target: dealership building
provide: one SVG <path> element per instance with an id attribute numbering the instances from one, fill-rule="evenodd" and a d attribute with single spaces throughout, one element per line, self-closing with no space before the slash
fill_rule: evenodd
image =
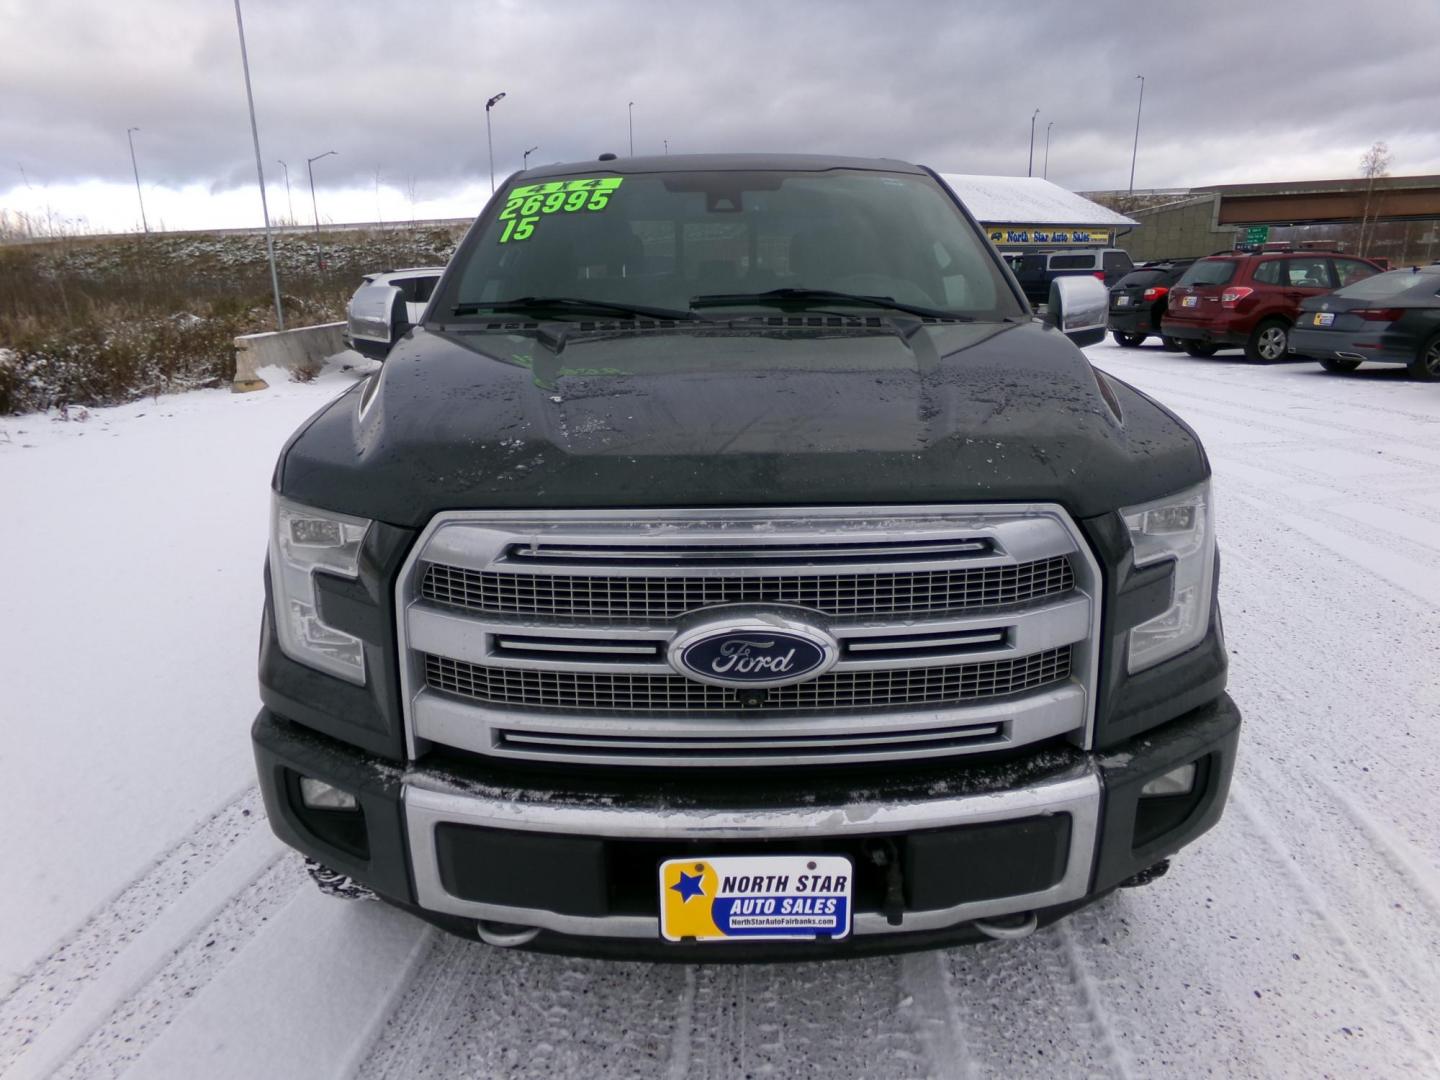
<path id="1" fill-rule="evenodd" d="M 1113 247 L 1117 234 L 1133 229 L 1139 222 L 1042 178 L 944 173 L 940 175 L 980 223 L 992 243 L 1003 252 L 1047 251 L 1064 248 Z"/>

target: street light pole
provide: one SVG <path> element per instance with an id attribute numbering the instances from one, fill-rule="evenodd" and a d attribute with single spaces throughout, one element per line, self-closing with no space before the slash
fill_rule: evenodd
<path id="1" fill-rule="evenodd" d="M 492 196 L 495 190 L 493 143 L 490 113 L 493 107 L 506 96 L 505 92 L 500 92 L 488 99 L 485 106 L 487 127 L 487 144 L 489 155 L 489 163 Z"/>
<path id="2" fill-rule="evenodd" d="M 307 169 L 312 197 L 312 212 L 314 216 L 315 232 L 317 247 L 317 269 L 324 271 L 323 244 L 320 232 L 320 227 L 313 174 L 313 162 L 338 153 L 332 150 L 307 159 Z"/>
<path id="3" fill-rule="evenodd" d="M 539 149 L 539 147 L 535 146 L 524 151 L 522 158 L 522 169 L 528 169 L 528 159 L 529 155 Z"/>
<path id="4" fill-rule="evenodd" d="M 1136 159 L 1138 152 L 1138 136 L 1140 128 L 1141 111 L 1143 107 L 1143 96 L 1145 84 L 1145 78 L 1142 74 L 1134 77 L 1140 81 L 1139 99 L 1137 105 L 1137 109 L 1134 140 L 1134 144 L 1132 148 L 1132 162 L 1129 185 L 1128 194 L 1133 196 Z"/>
<path id="5" fill-rule="evenodd" d="M 234 0 L 249 114 L 252 131 L 265 232 L 267 252 L 271 275 L 278 330 L 284 331 L 284 321 L 270 223 L 259 139 L 253 100 L 240 0 Z"/>
<path id="6" fill-rule="evenodd" d="M 146 219 L 141 188 L 133 143 L 133 132 L 141 129 L 137 127 L 128 127 L 127 132 L 127 139 L 129 143 L 130 154 L 132 159 L 132 166 L 142 218 L 142 229 L 148 236 L 148 223 Z"/>
<path id="7" fill-rule="evenodd" d="M 284 172 L 287 197 L 287 205 L 289 212 L 289 221 L 292 226 L 295 224 L 295 217 L 293 209 L 293 202 L 288 174 L 288 166 L 286 162 L 277 159 L 278 163 L 282 165 Z"/>
<path id="8" fill-rule="evenodd" d="M 1032 116 L 1030 135 L 1029 163 L 1027 166 L 1027 177 L 1033 176 L 1033 159 L 1034 139 L 1036 120 L 1040 111 L 1038 106 L 1034 111 Z"/>
<path id="9" fill-rule="evenodd" d="M 633 111 L 634 101 L 628 102 L 629 126 L 629 156 L 634 157 L 633 126 Z"/>
<path id="10" fill-rule="evenodd" d="M 668 138 L 663 139 L 664 148 L 664 152 L 668 157 Z"/>
<path id="11" fill-rule="evenodd" d="M 1050 143 L 1050 137 L 1054 122 L 1047 122 L 1044 158 L 1044 164 L 1042 170 L 1042 178 L 1048 179 L 1048 154 Z"/>

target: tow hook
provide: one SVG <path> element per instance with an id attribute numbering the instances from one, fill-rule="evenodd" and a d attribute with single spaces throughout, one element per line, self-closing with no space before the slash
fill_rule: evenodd
<path id="1" fill-rule="evenodd" d="M 1039 921 L 1034 911 L 1001 916 L 990 919 L 975 920 L 972 925 L 979 931 L 992 939 L 1001 940 L 1016 940 L 1028 937 L 1035 932 Z"/>
<path id="2" fill-rule="evenodd" d="M 481 920 L 476 923 L 477 934 L 482 942 L 496 947 L 511 948 L 526 945 L 540 933 L 540 927 L 530 927 L 513 924 Z"/>
<path id="3" fill-rule="evenodd" d="M 902 926 L 904 910 L 904 901 L 903 878 L 897 846 L 893 839 L 885 839 L 877 842 L 870 852 L 870 858 L 873 864 L 885 870 L 885 894 L 881 910 L 890 926 Z"/>
<path id="4" fill-rule="evenodd" d="M 1119 888 L 1134 888 L 1146 885 L 1163 876 L 1168 872 L 1170 865 L 1169 859 L 1162 859 L 1121 882 Z"/>

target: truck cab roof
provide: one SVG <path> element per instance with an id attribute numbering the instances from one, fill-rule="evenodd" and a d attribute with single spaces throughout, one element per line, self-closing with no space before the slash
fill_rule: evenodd
<path id="1" fill-rule="evenodd" d="M 537 180 L 599 170 L 621 176 L 644 173 L 746 171 L 818 172 L 841 169 L 926 174 L 927 170 L 917 165 L 893 159 L 824 155 L 739 153 L 735 154 L 679 154 L 565 162 L 537 166 L 514 174 L 511 179 Z"/>

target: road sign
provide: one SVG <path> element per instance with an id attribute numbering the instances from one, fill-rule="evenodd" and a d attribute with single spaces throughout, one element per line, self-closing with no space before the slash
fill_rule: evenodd
<path id="1" fill-rule="evenodd" d="M 1262 245 L 1268 242 L 1270 228 L 1267 224 L 1258 226 L 1248 226 L 1245 230 L 1244 243 L 1248 245 L 1253 245 L 1257 246 Z"/>

